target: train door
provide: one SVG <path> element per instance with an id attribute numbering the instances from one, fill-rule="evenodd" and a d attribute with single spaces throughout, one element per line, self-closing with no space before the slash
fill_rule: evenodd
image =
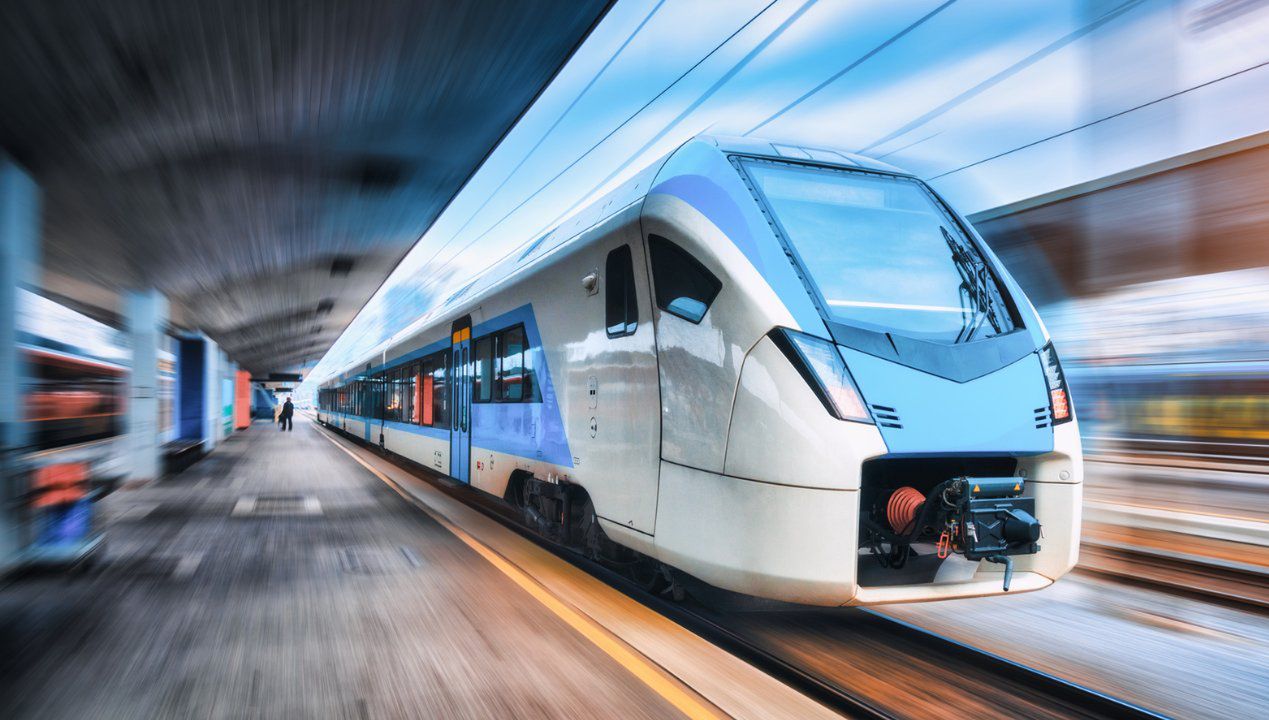
<path id="1" fill-rule="evenodd" d="M 363 438 L 366 443 L 371 443 L 371 429 L 372 419 L 375 415 L 374 409 L 375 398 L 373 377 L 370 373 L 370 365 L 367 364 L 363 382 L 361 383 L 362 395 Z"/>
<path id="2" fill-rule="evenodd" d="M 461 482 L 470 483 L 471 416 L 472 386 L 471 324 L 470 315 L 453 322 L 452 333 L 451 359 L 452 375 L 450 383 L 452 403 L 451 426 L 450 475 Z"/>

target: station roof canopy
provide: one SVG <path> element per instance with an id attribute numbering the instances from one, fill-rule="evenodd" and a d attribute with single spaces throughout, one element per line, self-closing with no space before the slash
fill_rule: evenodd
<path id="1" fill-rule="evenodd" d="M 258 375 L 291 370 L 321 357 L 420 236 L 552 78 L 603 14 L 608 3 L 545 0 L 438 2 L 346 1 L 275 2 L 123 0 L 88 4 L 16 0 L 6 3 L 0 28 L 0 146 L 32 172 L 42 187 L 44 292 L 100 316 L 120 313 L 120 290 L 154 287 L 170 297 L 174 324 L 204 330 L 245 368 Z"/>

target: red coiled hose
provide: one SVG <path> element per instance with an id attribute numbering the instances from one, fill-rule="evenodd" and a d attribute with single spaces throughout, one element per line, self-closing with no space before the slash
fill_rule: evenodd
<path id="1" fill-rule="evenodd" d="M 926 497 L 912 486 L 904 486 L 895 491 L 888 500 L 886 514 L 889 525 L 897 534 L 906 535 L 911 531 L 917 515 Z"/>

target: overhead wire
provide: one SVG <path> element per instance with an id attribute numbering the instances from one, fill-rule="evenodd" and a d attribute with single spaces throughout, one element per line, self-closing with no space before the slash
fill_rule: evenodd
<path id="1" fill-rule="evenodd" d="M 742 136 L 747 136 L 766 126 L 809 98 L 822 90 L 884 50 L 955 3 L 958 0 L 948 0 L 875 47 L 805 93 L 745 132 Z"/>
<path id="2" fill-rule="evenodd" d="M 438 275 L 477 243 L 486 237 L 633 121 L 781 1 L 771 0 L 655 95 L 480 233 L 462 246 L 433 269 L 432 264 L 459 236 L 506 185 L 556 129 L 617 58 L 646 26 L 663 4 L 661 0 L 649 12 L 568 106 L 465 222 L 420 265 L 417 271 Z M 594 187 L 601 188 L 626 169 L 726 84 L 818 1 L 806 0 L 803 4 L 721 77 L 615 170 Z M 947 0 L 794 100 L 743 134 L 748 135 L 774 121 L 953 5 L 958 0 Z M 465 275 L 464 279 L 477 277 L 495 267 L 565 218 L 591 197 L 584 195 L 552 220 L 482 268 Z M 420 290 L 430 289 L 442 280 L 436 280 L 420 285 Z"/>
<path id="3" fill-rule="evenodd" d="M 497 187 L 487 194 L 482 203 L 472 212 L 468 218 L 420 267 L 426 267 L 456 238 L 460 235 L 497 195 L 551 135 L 650 21 L 664 4 L 665 0 L 658 1 L 615 50 L 594 75 L 527 152 L 521 158 L 515 167 L 511 169 Z"/>
<path id="4" fill-rule="evenodd" d="M 530 202 L 656 102 L 722 48 L 781 0 L 772 0 L 760 10 L 654 96 L 610 131 L 496 221 L 482 233 L 463 246 L 432 272 L 439 272 L 447 267 L 456 258 L 464 253 L 477 242 L 483 239 L 515 213 Z M 527 244 L 577 206 L 579 202 L 537 232 L 528 235 L 525 240 L 494 261 L 468 276 L 476 275 L 493 267 Z M 428 268 L 425 264 L 420 271 Z"/>

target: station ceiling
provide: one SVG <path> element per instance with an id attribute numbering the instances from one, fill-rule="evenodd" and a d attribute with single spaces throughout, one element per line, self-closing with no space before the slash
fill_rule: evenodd
<path id="1" fill-rule="evenodd" d="M 174 324 L 203 330 L 255 375 L 288 371 L 320 358 L 406 253 L 587 35 L 606 9 L 607 1 L 469 0 L 462 2 L 321 1 L 297 2 L 116 0 L 102 4 L 17 0 L 4 3 L 0 25 L 0 145 L 33 173 L 42 186 L 44 290 L 99 315 L 119 312 L 120 290 L 155 287 L 170 297 Z"/>

